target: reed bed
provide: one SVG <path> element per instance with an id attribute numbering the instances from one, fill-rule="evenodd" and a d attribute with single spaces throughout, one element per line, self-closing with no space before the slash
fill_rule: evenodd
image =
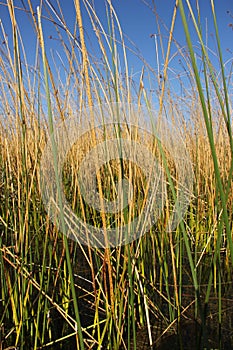
<path id="1" fill-rule="evenodd" d="M 167 39 L 160 40 L 160 49 L 164 54 L 163 79 L 143 60 L 144 67 L 139 80 L 134 82 L 128 66 L 127 55 L 131 48 L 126 45 L 122 29 L 111 0 L 106 0 L 106 15 L 108 26 L 105 30 L 91 2 L 82 0 L 82 10 L 88 14 L 98 46 L 98 56 L 94 56 L 87 46 L 79 0 L 73 1 L 78 23 L 72 31 L 62 12 L 62 3 L 57 2 L 57 12 L 49 1 L 43 1 L 37 12 L 29 0 L 22 11 L 27 11 L 37 37 L 37 45 L 34 67 L 28 64 L 24 46 L 13 0 L 8 0 L 7 4 L 12 26 L 13 46 L 8 39 L 1 21 L 1 40 L 5 42 L 0 51 L 0 94 L 1 98 L 0 163 L 0 349 L 14 348 L 22 349 L 165 349 L 173 347 L 179 349 L 230 349 L 233 345 L 232 273 L 233 249 L 233 199 L 232 182 L 233 166 L 232 113 L 230 85 L 232 72 L 227 73 L 223 62 L 215 8 L 212 0 L 212 12 L 218 49 L 216 53 L 222 71 L 218 79 L 205 46 L 200 24 L 201 14 L 197 5 L 197 18 L 189 1 L 177 1 Z M 100 130 L 87 132 L 73 146 L 67 155 L 62 171 L 63 189 L 57 181 L 61 224 L 66 224 L 59 191 L 63 190 L 70 207 L 83 222 L 96 228 L 122 225 L 130 221 L 143 210 L 144 200 L 147 195 L 146 179 L 141 168 L 134 162 L 114 160 L 102 167 L 96 175 L 96 183 L 102 206 L 104 198 L 110 201 L 116 201 L 116 181 L 123 176 L 132 183 L 133 199 L 126 210 L 109 213 L 94 209 L 83 200 L 77 173 L 83 158 L 93 147 L 112 138 L 142 142 L 159 160 L 167 165 L 166 179 L 167 197 L 162 214 L 146 233 L 125 245 L 96 247 L 69 238 L 51 221 L 41 196 L 41 160 L 47 143 L 57 125 L 71 117 L 78 118 L 89 114 L 90 124 L 94 123 L 93 106 L 127 106 L 132 105 L 139 111 L 143 106 L 149 111 L 156 111 L 157 120 L 166 115 L 178 128 L 193 169 L 193 188 L 188 208 L 181 222 L 169 233 L 166 224 L 171 216 L 177 190 L 177 171 L 173 155 L 154 138 L 152 133 L 143 133 L 139 126 Z M 176 48 L 184 72 L 176 77 L 183 94 L 176 94 L 169 79 L 169 61 L 171 46 Z M 44 43 L 45 37 L 44 24 L 47 20 L 53 25 L 62 48 L 63 56 L 50 55 Z M 181 14 L 188 47 L 181 49 L 172 36 L 178 10 Z M 199 37 L 201 56 L 198 62 L 190 35 L 183 3 L 188 6 L 193 24 Z M 150 76 L 151 85 L 157 86 L 156 96 L 152 96 L 145 87 L 145 70 Z M 53 149 L 55 170 L 57 158 L 55 139 Z M 157 108 L 153 106 L 155 97 L 159 102 Z M 161 24 L 156 15 L 158 30 Z M 198 70 L 201 63 L 203 74 Z"/>

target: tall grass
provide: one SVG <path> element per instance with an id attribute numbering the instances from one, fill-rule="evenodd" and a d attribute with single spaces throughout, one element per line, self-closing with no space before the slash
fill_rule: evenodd
<path id="1" fill-rule="evenodd" d="M 162 86 L 157 73 L 146 62 L 138 81 L 134 81 L 129 72 L 127 56 L 132 48 L 127 46 L 120 23 L 111 1 L 106 1 L 107 30 L 98 16 L 92 3 L 84 0 L 81 8 L 79 0 L 74 1 L 77 23 L 72 33 L 62 11 L 62 3 L 57 3 L 58 11 L 46 0 L 36 14 L 29 0 L 26 8 L 37 37 L 37 45 L 34 68 L 28 65 L 24 40 L 17 22 L 14 3 L 10 0 L 7 5 L 12 26 L 13 45 L 8 40 L 3 23 L 1 21 L 1 37 L 4 44 L 1 49 L 0 64 L 1 103 L 0 156 L 0 350 L 12 346 L 22 349 L 62 348 L 93 349 L 134 349 L 163 348 L 171 344 L 179 349 L 231 348 L 233 343 L 232 324 L 232 272 L 233 250 L 232 239 L 233 199 L 232 190 L 233 156 L 231 99 L 228 82 L 232 80 L 232 73 L 227 73 L 222 56 L 217 17 L 213 0 L 211 4 L 221 75 L 218 81 L 207 50 L 201 28 L 201 14 L 197 3 L 197 18 L 189 1 L 177 1 L 167 39 L 162 37 L 155 50 L 163 52 L 164 66 Z M 170 124 L 178 127 L 192 163 L 194 176 L 193 193 L 187 212 L 178 227 L 168 232 L 166 225 L 171 217 L 174 203 L 179 194 L 177 190 L 177 171 L 172 154 L 150 133 L 143 133 L 139 125 L 97 131 L 92 128 L 78 140 L 67 155 L 62 174 L 64 194 L 72 209 L 83 222 L 105 230 L 111 225 L 119 226 L 132 221 L 143 208 L 148 191 L 142 169 L 131 162 L 115 160 L 101 168 L 96 177 L 101 208 L 104 208 L 104 199 L 116 200 L 116 180 L 125 177 L 132 183 L 133 200 L 126 210 L 111 214 L 91 208 L 83 199 L 77 175 L 79 165 L 86 154 L 100 142 L 115 138 L 119 140 L 126 138 L 143 143 L 166 167 L 167 198 L 162 215 L 146 234 L 123 246 L 95 248 L 70 239 L 53 224 L 41 198 L 40 187 L 40 162 L 48 140 L 52 140 L 55 169 L 59 157 L 52 130 L 70 117 L 90 116 L 91 126 L 95 125 L 94 105 L 111 108 L 113 102 L 124 107 L 126 116 L 131 102 L 137 111 L 147 107 L 149 116 L 153 108 L 153 99 L 145 88 L 145 71 L 149 71 L 152 84 L 159 87 L 156 97 L 159 102 L 158 119 L 171 115 Z M 62 48 L 62 55 L 52 56 L 44 43 L 45 33 L 44 24 L 46 20 L 53 25 Z M 171 55 L 171 47 L 175 48 L 183 71 L 175 77 L 180 86 L 181 95 L 173 90 L 169 67 Z M 184 6 L 188 7 L 200 44 L 203 73 L 199 71 L 200 65 L 190 35 Z M 82 11 L 86 11 L 98 45 L 98 58 L 91 53 L 85 37 L 85 24 Z M 181 49 L 173 37 L 177 9 L 181 15 L 188 48 Z M 158 32 L 163 33 L 162 25 L 155 13 Z M 60 192 L 60 212 L 64 214 Z M 59 173 L 55 178 L 59 189 Z M 141 58 L 137 50 L 134 57 Z"/>

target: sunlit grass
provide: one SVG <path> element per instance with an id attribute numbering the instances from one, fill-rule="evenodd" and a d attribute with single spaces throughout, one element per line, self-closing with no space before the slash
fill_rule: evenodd
<path id="1" fill-rule="evenodd" d="M 179 129 L 192 163 L 194 177 L 193 192 L 188 210 L 179 226 L 171 232 L 167 232 L 166 224 L 169 220 L 176 195 L 176 170 L 173 156 L 146 132 L 143 137 L 141 128 L 99 131 L 99 135 L 92 129 L 77 142 L 67 155 L 63 170 L 63 185 L 67 201 L 84 223 L 103 228 L 118 226 L 130 221 L 142 210 L 147 192 L 146 181 L 141 169 L 131 162 L 113 161 L 100 169 L 95 177 L 102 207 L 105 199 L 116 200 L 116 183 L 122 175 L 133 184 L 133 200 L 125 211 L 111 214 L 96 210 L 87 205 L 82 197 L 77 175 L 79 163 L 88 151 L 101 141 L 115 137 L 141 141 L 166 165 L 167 198 L 162 215 L 145 235 L 126 245 L 113 248 L 94 248 L 70 240 L 50 221 L 41 198 L 40 187 L 40 158 L 54 127 L 69 116 L 77 118 L 77 111 L 89 111 L 91 124 L 95 117 L 92 113 L 94 104 L 107 105 L 117 102 L 126 106 L 130 102 L 139 109 L 144 105 L 150 112 L 154 102 L 144 86 L 144 69 L 139 80 L 132 83 L 127 60 L 128 51 L 119 21 L 110 0 L 106 2 L 106 16 L 108 20 L 108 31 L 104 31 L 101 22 L 89 1 L 83 1 L 94 31 L 101 55 L 100 61 L 90 56 L 86 45 L 79 0 L 75 0 L 80 43 L 75 40 L 76 34 L 69 31 L 69 23 L 55 17 L 54 8 L 50 9 L 63 50 L 63 59 L 51 58 L 43 40 L 45 19 L 30 9 L 38 40 L 34 67 L 29 66 L 15 16 L 13 1 L 8 2 L 14 43 L 12 50 L 4 30 L 4 23 L 1 23 L 1 34 L 6 43 L 0 58 L 0 79 L 3 116 L 0 121 L 0 292 L 0 350 L 13 345 L 22 349 L 56 348 L 99 349 L 128 349 L 155 348 L 170 340 L 174 347 L 187 349 L 186 328 L 196 349 L 203 349 L 209 343 L 209 348 L 231 348 L 233 343 L 232 319 L 233 193 L 232 189 L 233 155 L 231 104 L 227 82 L 232 80 L 231 72 L 226 76 L 214 5 L 212 1 L 212 13 L 215 26 L 221 75 L 219 82 L 206 49 L 199 23 L 201 12 L 196 19 L 189 1 L 179 1 L 179 10 L 183 21 L 189 55 L 177 46 L 177 51 L 184 69 L 183 76 L 176 77 L 186 98 L 175 93 L 169 80 L 168 69 L 173 30 L 177 11 L 175 6 L 168 41 L 159 43 L 164 52 L 165 76 L 157 94 L 159 118 L 166 114 Z M 193 23 L 199 37 L 204 72 L 200 74 L 182 2 L 189 7 Z M 151 71 L 151 81 L 157 85 L 158 72 Z M 56 166 L 56 146 L 54 142 L 53 157 Z M 60 76 L 60 64 L 67 74 Z M 63 29 L 68 36 L 65 41 Z M 60 210 L 63 211 L 60 197 Z M 62 31 L 56 21 L 63 27 Z"/>

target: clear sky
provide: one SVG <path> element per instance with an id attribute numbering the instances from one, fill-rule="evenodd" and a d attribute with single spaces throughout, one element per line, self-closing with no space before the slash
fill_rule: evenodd
<path id="1" fill-rule="evenodd" d="M 155 46 L 155 38 L 152 34 L 158 34 L 158 29 L 155 14 L 155 9 L 161 30 L 161 38 L 166 49 L 168 34 L 166 28 L 170 27 L 175 0 L 111 0 L 114 7 L 121 25 L 122 30 L 125 36 L 125 41 L 132 49 L 137 50 L 155 71 L 158 71 Z M 215 4 L 221 42 L 224 59 L 224 62 L 231 62 L 233 55 L 233 0 L 215 0 Z M 35 57 L 35 50 L 36 44 L 35 37 L 29 17 L 23 8 L 28 8 L 27 0 L 13 0 L 16 7 L 15 12 L 25 48 L 27 57 L 29 64 L 33 64 Z M 214 56 L 216 52 L 216 41 L 213 35 L 214 31 L 211 10 L 210 0 L 199 0 L 202 18 L 203 30 L 205 34 L 207 28 L 208 47 L 214 53 L 210 55 L 215 64 Z M 83 23 L 85 31 L 87 45 L 92 53 L 98 59 L 99 52 L 97 48 L 96 39 L 92 29 L 91 24 L 82 0 L 80 0 L 82 5 Z M 47 51 L 51 49 L 60 52 L 62 48 L 52 24 L 47 20 L 43 18 L 43 25 Z M 73 33 L 75 21 L 75 12 L 73 0 L 61 0 L 60 4 L 68 27 Z M 7 0 L 0 1 L 0 17 L 5 31 L 8 36 L 9 44 L 12 42 L 11 27 L 8 11 L 6 6 Z M 139 76 L 144 63 L 129 52 L 128 54 L 129 64 L 129 69 L 132 75 Z M 181 47 L 185 44 L 185 38 L 180 15 L 178 9 L 178 13 L 175 26 L 174 37 Z M 104 0 L 95 0 L 95 9 L 107 32 L 106 4 Z M 56 0 L 44 1 L 43 14 L 48 17 L 47 9 L 50 2 L 59 13 L 59 11 Z M 169 67 L 174 73 L 174 80 L 179 71 L 178 63 L 175 58 L 170 63 Z M 193 29 L 192 21 L 189 17 L 189 23 L 192 34 L 194 44 L 198 46 L 198 40 Z M 163 70 L 163 59 L 161 53 L 161 48 L 158 49 L 160 70 Z M 36 7 L 41 3 L 37 0 L 32 0 L 33 7 L 36 13 Z M 4 40 L 0 30 L 0 43 L 3 48 Z M 175 54 L 177 47 L 173 44 L 171 54 Z M 195 9 L 196 0 L 192 0 L 191 2 Z M 188 15 L 187 5 L 185 7 Z M 54 19 L 57 20 L 53 14 Z"/>

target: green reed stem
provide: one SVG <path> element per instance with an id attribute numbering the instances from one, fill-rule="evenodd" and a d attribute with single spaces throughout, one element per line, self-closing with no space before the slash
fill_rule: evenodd
<path id="1" fill-rule="evenodd" d="M 190 55 L 192 66 L 195 78 L 201 104 L 206 127 L 209 143 L 210 145 L 216 179 L 216 185 L 219 190 L 221 200 L 223 212 L 223 216 L 230 250 L 232 263 L 233 263 L 233 244 L 231 236 L 230 224 L 227 209 L 226 196 L 224 192 L 223 184 L 221 178 L 218 162 L 215 146 L 212 128 L 211 121 L 206 104 L 203 90 L 194 52 L 193 46 L 183 5 L 183 1 L 179 0 L 179 7 L 182 20 Z M 205 57 L 208 57 L 206 52 L 202 38 L 195 19 L 193 14 L 189 0 L 186 0 L 187 5 L 188 4 L 196 30 L 199 35 L 203 52 L 205 53 Z M 215 83 L 215 86 L 219 101 L 221 103 L 220 91 Z M 211 65 L 209 61 L 207 61 L 208 66 L 211 71 Z"/>
<path id="2" fill-rule="evenodd" d="M 47 103 L 48 109 L 48 113 L 49 129 L 52 145 L 52 149 L 54 164 L 55 174 L 56 180 L 56 184 L 58 191 L 58 201 L 60 212 L 61 222 L 62 226 L 62 230 L 65 234 L 66 230 L 63 208 L 62 197 L 62 189 L 60 188 L 60 184 L 58 164 L 58 159 L 57 148 L 54 136 L 54 128 L 52 112 L 49 85 L 46 62 L 47 63 L 43 38 L 43 34 L 41 22 L 41 15 L 39 7 L 37 9 L 38 19 L 40 34 L 42 52 L 44 72 L 46 92 Z M 74 282 L 73 273 L 68 243 L 67 237 L 68 236 L 64 235 L 64 239 L 66 255 L 67 265 L 68 268 L 72 295 L 75 314 L 77 324 L 77 328 L 81 350 L 84 350 L 84 345 L 81 324 L 76 293 Z"/>

